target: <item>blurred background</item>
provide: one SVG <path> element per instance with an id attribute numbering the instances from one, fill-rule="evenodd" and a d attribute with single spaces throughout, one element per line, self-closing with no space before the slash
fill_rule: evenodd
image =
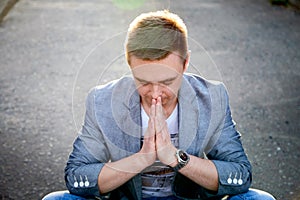
<path id="1" fill-rule="evenodd" d="M 237 123 L 237 128 L 242 134 L 245 149 L 253 166 L 253 187 L 268 191 L 280 199 L 300 199 L 300 177 L 299 172 L 300 150 L 300 97 L 299 93 L 300 75 L 300 20 L 299 1 L 237 0 L 189 0 L 185 1 L 175 0 L 164 1 L 152 0 L 91 0 L 87 1 L 73 0 L 0 0 L 0 96 L 0 199 L 40 199 L 49 192 L 66 189 L 64 181 L 64 168 L 74 140 L 81 126 L 83 119 L 85 98 L 90 88 L 129 73 L 124 57 L 123 46 L 128 25 L 138 15 L 143 12 L 168 9 L 182 17 L 188 28 L 191 53 L 190 71 L 211 79 L 223 81 L 229 92 L 233 117 Z"/>

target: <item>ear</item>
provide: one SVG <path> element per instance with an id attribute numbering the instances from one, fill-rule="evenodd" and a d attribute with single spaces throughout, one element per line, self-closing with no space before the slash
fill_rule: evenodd
<path id="1" fill-rule="evenodd" d="M 189 50 L 187 53 L 186 59 L 185 59 L 184 63 L 184 67 L 183 72 L 186 72 L 187 68 L 188 69 L 190 58 L 191 51 Z"/>

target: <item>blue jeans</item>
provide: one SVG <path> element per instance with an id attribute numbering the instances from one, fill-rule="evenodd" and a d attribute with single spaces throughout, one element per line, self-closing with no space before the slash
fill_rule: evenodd
<path id="1" fill-rule="evenodd" d="M 275 200 L 275 198 L 270 194 L 266 192 L 261 190 L 255 189 L 250 188 L 248 192 L 232 196 L 227 199 L 230 200 Z"/>
<path id="2" fill-rule="evenodd" d="M 249 191 L 248 192 L 232 196 L 229 197 L 228 200 L 275 200 L 275 198 L 273 196 L 266 192 L 260 190 L 254 189 L 249 189 Z M 42 199 L 43 200 L 86 200 L 85 198 L 78 196 L 70 194 L 69 193 L 68 191 L 61 191 L 59 192 L 54 192 L 49 194 Z M 166 198 L 153 198 L 153 200 L 158 199 L 167 199 L 168 197 Z"/>

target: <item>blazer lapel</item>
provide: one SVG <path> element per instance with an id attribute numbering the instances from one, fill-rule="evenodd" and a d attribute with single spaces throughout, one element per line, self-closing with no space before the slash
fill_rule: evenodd
<path id="1" fill-rule="evenodd" d="M 112 96 L 112 105 L 115 105 L 115 107 L 112 107 L 113 111 L 113 117 L 118 127 L 122 132 L 121 137 L 119 133 L 118 135 L 122 138 L 118 138 L 122 144 L 122 145 L 126 151 L 128 156 L 140 150 L 140 141 L 142 130 L 141 124 L 140 109 L 140 99 L 133 80 L 132 78 L 126 77 L 116 88 L 115 86 Z"/>
<path id="2" fill-rule="evenodd" d="M 193 90 L 191 86 L 185 78 L 182 79 L 182 84 L 180 89 L 178 97 L 179 101 L 179 148 L 186 150 L 191 146 L 193 142 L 197 135 L 197 131 L 199 118 L 199 110 L 197 102 L 196 95 L 195 91 Z"/>

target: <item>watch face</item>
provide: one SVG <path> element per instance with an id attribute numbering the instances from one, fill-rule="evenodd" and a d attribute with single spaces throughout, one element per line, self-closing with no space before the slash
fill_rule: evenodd
<path id="1" fill-rule="evenodd" d="M 188 159 L 188 157 L 186 153 L 182 151 L 179 152 L 179 156 L 183 161 L 187 161 Z"/>

